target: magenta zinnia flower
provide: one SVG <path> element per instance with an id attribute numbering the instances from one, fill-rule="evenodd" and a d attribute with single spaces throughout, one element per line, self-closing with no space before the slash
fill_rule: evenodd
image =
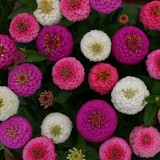
<path id="1" fill-rule="evenodd" d="M 117 115 L 115 111 L 106 101 L 97 99 L 89 101 L 82 106 L 79 111 L 76 118 L 76 122 L 77 128 L 80 133 L 83 137 L 89 141 L 94 142 L 101 142 L 105 140 L 111 136 L 114 132 L 116 129 L 118 121 Z"/>
<path id="2" fill-rule="evenodd" d="M 93 8 L 94 9 L 99 12 L 104 14 L 108 14 L 114 11 L 119 8 L 122 4 L 122 0 L 90 0 L 91 5 Z"/>
<path id="3" fill-rule="evenodd" d="M 160 80 L 160 49 L 158 50 L 156 50 L 152 52 L 148 55 L 148 59 L 146 61 L 147 70 L 149 74 L 150 77 L 155 79 Z"/>
<path id="4" fill-rule="evenodd" d="M 160 30 L 160 2 L 158 1 L 154 1 L 150 2 L 143 6 L 140 13 L 140 20 L 146 28 L 153 30 Z"/>
<path id="5" fill-rule="evenodd" d="M 100 148 L 99 153 L 100 160 L 131 160 L 131 157 L 132 153 L 131 149 L 128 144 L 124 139 L 118 137 L 115 137 L 111 138 L 106 141 L 102 144 Z"/>
<path id="6" fill-rule="evenodd" d="M 148 53 L 149 49 L 149 41 L 147 37 L 141 30 L 136 27 L 130 26 L 126 26 L 117 31 L 116 33 L 112 39 L 112 50 L 116 60 L 124 64 L 131 65 L 139 63 L 143 60 Z"/>
<path id="7" fill-rule="evenodd" d="M 116 68 L 109 64 L 105 63 L 99 63 L 97 64 L 91 68 L 88 78 L 88 81 L 91 89 L 96 90 L 94 91 L 98 92 L 103 95 L 106 94 L 108 94 L 113 88 L 119 79 L 119 76 Z"/>
<path id="8" fill-rule="evenodd" d="M 158 130 L 156 128 L 152 127 L 147 127 L 139 126 L 134 128 L 130 135 L 130 142 L 133 152 L 138 156 L 147 158 L 152 157 L 154 157 L 159 151 L 160 153 L 160 134 Z"/>
<path id="9" fill-rule="evenodd" d="M 37 36 L 40 28 L 38 23 L 34 17 L 34 16 L 27 13 L 21 13 L 14 17 L 12 21 L 11 20 L 10 28 L 9 30 L 12 37 L 18 42 L 27 43 L 34 40 Z"/>
<path id="10" fill-rule="evenodd" d="M 17 149 L 25 146 L 26 143 L 31 139 L 32 135 L 32 127 L 28 120 L 22 117 L 18 116 L 13 116 L 0 124 L 0 141 L 7 147 L 11 149 Z"/>
<path id="11" fill-rule="evenodd" d="M 44 137 L 39 137 L 35 138 L 28 142 L 28 143 L 25 147 L 23 151 L 23 160 L 55 160 L 57 155 L 55 152 L 55 148 L 53 143 L 50 138 Z"/>
<path id="12" fill-rule="evenodd" d="M 6 35 L 0 34 L 0 69 L 7 69 L 14 64 L 14 55 L 17 49 L 16 43 L 8 36 Z"/>
<path id="13" fill-rule="evenodd" d="M 17 94 L 17 95 L 26 97 L 32 95 L 40 88 L 41 84 L 42 74 L 41 72 L 35 65 L 31 64 L 24 63 L 16 67 L 9 73 L 8 82 L 8 86 L 11 90 Z"/>
<path id="14" fill-rule="evenodd" d="M 71 34 L 67 28 L 58 25 L 54 25 L 52 26 L 46 27 L 42 29 L 38 36 L 36 43 L 37 48 L 39 52 L 46 55 L 50 55 L 52 57 L 48 60 L 52 61 L 56 61 L 62 58 L 66 57 L 70 55 L 73 49 L 73 39 Z"/>
<path id="15" fill-rule="evenodd" d="M 83 65 L 77 60 L 74 58 L 70 57 L 68 58 L 64 58 L 58 61 L 54 66 L 52 70 L 52 74 L 54 83 L 60 88 L 63 89 L 68 90 L 72 90 L 76 88 L 81 85 L 81 84 L 84 80 L 85 74 Z"/>
<path id="16" fill-rule="evenodd" d="M 89 0 L 62 0 L 61 3 L 62 14 L 68 19 L 71 21 L 75 22 L 77 21 L 81 21 L 87 18 L 89 15 L 91 11 L 91 6 L 90 8 Z"/>

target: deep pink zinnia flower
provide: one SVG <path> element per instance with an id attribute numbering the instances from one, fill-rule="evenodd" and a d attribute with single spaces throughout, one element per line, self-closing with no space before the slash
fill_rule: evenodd
<path id="1" fill-rule="evenodd" d="M 143 6 L 140 13 L 140 20 L 146 28 L 153 30 L 160 30 L 160 2 L 158 1 L 154 1 L 150 2 Z"/>
<path id="2" fill-rule="evenodd" d="M 16 43 L 8 36 L 6 35 L 0 34 L 0 69 L 7 69 L 14 64 L 14 55 L 17 49 Z"/>
<path id="3" fill-rule="evenodd" d="M 99 153 L 100 160 L 131 160 L 131 157 L 132 153 L 131 149 L 128 144 L 124 139 L 117 137 L 113 137 L 109 139 L 102 144 L 100 148 Z"/>
<path id="4" fill-rule="evenodd" d="M 107 102 L 103 100 L 96 99 L 94 100 L 89 101 L 82 106 L 79 111 L 76 118 L 76 125 L 78 130 L 83 137 L 89 141 L 94 142 L 101 142 L 105 140 L 111 136 L 114 132 L 116 129 L 118 121 L 117 115 L 115 111 Z"/>
<path id="5" fill-rule="evenodd" d="M 125 26 L 116 32 L 112 39 L 112 50 L 114 57 L 115 55 L 116 60 L 124 64 L 129 65 L 137 64 L 141 62 L 147 55 L 149 50 L 149 41 L 147 37 L 139 28 L 132 26 Z"/>
<path id="6" fill-rule="evenodd" d="M 109 64 L 105 63 L 99 63 L 97 64 L 91 68 L 88 78 L 88 81 L 91 89 L 95 90 L 95 91 L 100 93 L 101 95 L 108 94 L 113 88 L 119 79 L 119 76 L 116 68 Z"/>
<path id="7" fill-rule="evenodd" d="M 159 151 L 160 153 L 160 134 L 158 130 L 156 128 L 152 127 L 147 127 L 139 126 L 134 128 L 130 135 L 130 139 L 129 139 L 133 152 L 138 156 L 147 158 L 152 157 L 154 157 Z"/>
<path id="8" fill-rule="evenodd" d="M 13 116 L 0 124 L 0 140 L 2 143 L 2 144 L 11 149 L 17 149 L 25 146 L 26 143 L 31 139 L 32 135 L 32 127 L 28 120 L 22 117 L 18 116 Z"/>
<path id="9" fill-rule="evenodd" d="M 152 52 L 148 55 L 148 57 L 146 61 L 147 70 L 149 74 L 150 77 L 155 79 L 160 80 L 160 49 L 158 50 L 156 50 Z"/>
<path id="10" fill-rule="evenodd" d="M 60 60 L 53 66 L 52 73 L 54 83 L 60 88 L 63 89 L 67 90 L 71 90 L 75 89 L 79 86 L 81 85 L 81 84 L 84 80 L 85 74 L 83 65 L 77 60 L 74 58 L 70 57 L 68 58 L 64 58 Z"/>
<path id="11" fill-rule="evenodd" d="M 122 4 L 122 0 L 90 0 L 91 5 L 93 8 L 94 9 L 99 12 L 104 14 L 108 14 L 114 11 L 119 8 Z"/>
<path id="12" fill-rule="evenodd" d="M 44 137 L 39 137 L 35 138 L 28 142 L 26 146 L 24 147 L 23 154 L 23 160 L 55 160 L 57 155 L 55 152 L 55 148 L 53 143 L 50 138 Z"/>
<path id="13" fill-rule="evenodd" d="M 72 36 L 68 29 L 62 26 L 58 25 L 54 25 L 52 26 L 46 27 L 42 29 L 38 36 L 36 43 L 36 46 L 39 52 L 46 55 L 50 55 L 51 57 L 48 59 L 51 61 L 56 61 L 62 58 L 67 57 L 70 55 L 73 49 L 73 44 L 74 44 Z"/>
<path id="14" fill-rule="evenodd" d="M 34 94 L 40 87 L 41 86 L 42 74 L 41 72 L 35 65 L 31 64 L 24 63 L 16 67 L 9 73 L 8 82 L 8 86 L 11 90 L 17 94 L 17 95 L 26 97 Z"/>
<path id="15" fill-rule="evenodd" d="M 61 3 L 62 14 L 68 19 L 71 21 L 75 22 L 77 21 L 81 21 L 87 18 L 89 15 L 91 11 L 91 7 L 89 3 L 90 3 L 89 0 L 62 0 Z"/>
<path id="16" fill-rule="evenodd" d="M 27 43 L 33 41 L 37 36 L 40 28 L 38 23 L 34 17 L 34 16 L 27 13 L 21 13 L 14 17 L 12 21 L 11 20 L 10 28 L 9 30 L 12 37 L 18 42 Z"/>

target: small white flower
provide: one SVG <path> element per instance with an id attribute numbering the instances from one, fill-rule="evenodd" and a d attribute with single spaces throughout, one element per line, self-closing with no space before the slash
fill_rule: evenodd
<path id="1" fill-rule="evenodd" d="M 60 7 L 60 1 L 58 0 L 37 0 L 38 7 L 36 11 L 35 10 L 34 15 L 37 20 L 40 24 L 44 26 L 48 26 L 59 23 L 60 19 L 61 21 L 62 15 Z"/>
<path id="2" fill-rule="evenodd" d="M 68 139 L 71 133 L 72 129 L 72 123 L 68 117 L 60 113 L 52 113 L 48 115 L 43 121 L 41 127 L 41 133 L 42 135 L 52 139 L 55 144 L 57 144 L 62 143 Z"/>
<path id="3" fill-rule="evenodd" d="M 111 99 L 114 106 L 118 111 L 123 113 L 132 115 L 137 113 L 141 111 L 145 106 L 147 103 L 145 100 L 145 98 L 149 96 L 149 91 L 148 91 L 146 86 L 144 83 L 144 82 L 137 78 L 128 76 L 120 80 L 113 89 L 111 95 L 112 99 Z"/>
<path id="4" fill-rule="evenodd" d="M 19 101 L 18 96 L 14 93 L 7 87 L 3 86 L 0 86 L 0 121 L 4 121 L 15 114 L 16 114 L 19 107 Z"/>
<path id="5" fill-rule="evenodd" d="M 85 34 L 81 41 L 81 50 L 85 57 L 89 59 L 91 61 L 97 62 L 98 61 L 102 61 L 106 59 L 109 55 L 111 51 L 111 41 L 107 34 L 101 31 L 95 30 L 93 30 Z"/>
<path id="6" fill-rule="evenodd" d="M 70 154 L 69 153 L 66 159 L 71 160 L 85 160 L 85 155 L 83 155 L 81 148 L 79 151 L 77 148 L 73 147 L 74 148 L 69 150 Z"/>

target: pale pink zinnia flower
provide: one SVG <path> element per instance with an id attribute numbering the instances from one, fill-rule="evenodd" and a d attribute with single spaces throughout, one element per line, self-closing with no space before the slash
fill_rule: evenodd
<path id="1" fill-rule="evenodd" d="M 59 88 L 67 90 L 72 90 L 76 88 L 81 85 L 81 84 L 84 80 L 85 74 L 83 65 L 77 60 L 74 58 L 70 57 L 68 58 L 64 58 L 60 60 L 57 62 L 56 63 L 53 68 L 52 71 L 53 80 L 54 82 Z"/>
<path id="2" fill-rule="evenodd" d="M 12 37 L 18 42 L 27 43 L 32 41 L 37 37 L 40 27 L 38 23 L 34 17 L 34 16 L 27 13 L 21 13 L 14 17 L 12 21 L 11 20 L 10 28 L 9 30 Z"/>
<path id="3" fill-rule="evenodd" d="M 150 77 L 155 79 L 160 80 L 160 49 L 156 50 L 152 52 L 148 55 L 148 57 L 146 61 L 147 70 L 149 74 Z"/>
<path id="4" fill-rule="evenodd" d="M 139 126 L 134 128 L 130 135 L 130 139 L 129 139 L 133 152 L 138 156 L 146 158 L 153 157 L 160 151 L 160 135 L 159 131 L 155 128 L 153 127 L 149 127 Z"/>
<path id="5" fill-rule="evenodd" d="M 99 63 L 97 64 L 91 68 L 91 69 L 89 73 L 88 80 L 90 87 L 90 88 L 94 90 L 102 95 L 107 94 L 111 91 L 119 79 L 119 76 L 116 68 L 109 64 L 105 63 Z"/>
<path id="6" fill-rule="evenodd" d="M 57 155 L 55 152 L 55 148 L 53 143 L 52 140 L 46 137 L 39 137 L 35 138 L 28 142 L 23 151 L 23 160 L 55 160 Z"/>
<path id="7" fill-rule="evenodd" d="M 64 16 L 65 17 L 71 21 L 75 22 L 77 21 L 81 21 L 87 18 L 89 15 L 91 11 L 91 7 L 89 3 L 89 0 L 61 0 L 61 5 L 62 13 Z"/>
<path id="8" fill-rule="evenodd" d="M 115 137 L 111 138 L 106 141 L 102 144 L 100 148 L 99 153 L 100 160 L 131 160 L 131 157 L 132 153 L 131 149 L 128 144 L 124 139 L 118 137 Z"/>

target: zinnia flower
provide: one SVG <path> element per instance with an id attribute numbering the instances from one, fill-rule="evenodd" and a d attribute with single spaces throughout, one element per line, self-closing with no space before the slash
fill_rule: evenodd
<path id="1" fill-rule="evenodd" d="M 147 127 L 139 126 L 134 128 L 130 135 L 130 142 L 133 152 L 138 156 L 146 158 L 153 157 L 159 152 L 160 152 L 160 134 L 158 130 L 156 128 L 152 127 Z"/>
<path id="2" fill-rule="evenodd" d="M 160 2 L 158 1 L 154 1 L 150 2 L 143 6 L 140 13 L 140 20 L 146 28 L 153 30 L 160 30 Z"/>
<path id="3" fill-rule="evenodd" d="M 126 24 L 128 21 L 128 15 L 126 14 L 121 14 L 119 17 L 119 22 L 122 24 Z"/>
<path id="4" fill-rule="evenodd" d="M 51 91 L 46 91 L 46 89 L 43 93 L 42 91 L 38 99 L 40 103 L 40 105 L 44 107 L 45 109 L 51 106 L 52 106 L 55 101 L 55 98 Z"/>
<path id="5" fill-rule="evenodd" d="M 23 160 L 56 160 L 57 155 L 55 151 L 55 148 L 53 143 L 50 138 L 44 137 L 39 137 L 35 138 L 28 142 L 23 151 Z"/>
<path id="6" fill-rule="evenodd" d="M 14 58 L 15 64 L 18 64 L 26 62 L 26 57 L 25 53 L 24 53 L 21 51 L 17 50 L 14 55 Z"/>
<path id="7" fill-rule="evenodd" d="M 114 132 L 116 129 L 118 121 L 117 115 L 115 111 L 107 102 L 103 100 L 96 99 L 94 100 L 89 101 L 82 106 L 79 111 L 76 118 L 76 125 L 78 130 L 83 137 L 89 141 L 94 142 L 101 142 L 105 140 L 111 136 Z"/>
<path id="8" fill-rule="evenodd" d="M 95 61 L 94 62 L 105 60 L 109 55 L 111 51 L 111 41 L 107 34 L 101 31 L 95 30 L 93 30 L 85 34 L 81 41 L 81 50 L 82 52 L 85 56 L 87 58 L 91 61 Z"/>
<path id="9" fill-rule="evenodd" d="M 62 15 L 60 7 L 60 1 L 58 0 L 37 0 L 38 7 L 36 11 L 33 12 L 35 13 L 33 13 L 36 18 L 38 22 L 44 26 L 48 26 L 59 23 L 60 19 L 61 21 Z"/>
<path id="10" fill-rule="evenodd" d="M 89 2 L 90 4 L 89 0 L 61 0 L 61 7 L 62 13 L 64 16 L 65 17 L 69 20 L 74 22 L 79 21 L 81 21 L 87 18 L 89 15 L 91 11 L 91 8 Z"/>
<path id="11" fill-rule="evenodd" d="M 36 43 L 36 45 L 39 52 L 46 55 L 50 55 L 52 57 L 48 59 L 51 61 L 56 61 L 62 58 L 67 57 L 70 55 L 73 49 L 73 39 L 71 34 L 67 28 L 57 25 L 53 25 L 55 26 L 51 26 L 43 28 L 39 34 Z"/>
<path id="12" fill-rule="evenodd" d="M 32 95 L 40 88 L 41 84 L 42 74 L 41 72 L 35 65 L 31 64 L 24 63 L 14 68 L 9 74 L 8 81 L 8 85 L 11 90 L 17 94 L 17 95 L 26 97 Z"/>
<path id="13" fill-rule="evenodd" d="M 90 88 L 94 90 L 102 95 L 107 94 L 111 91 L 119 79 L 119 76 L 116 68 L 109 64 L 105 63 L 99 63 L 97 64 L 91 68 L 90 73 L 89 71 L 88 82 L 90 86 Z"/>
<path id="14" fill-rule="evenodd" d="M 24 147 L 27 142 L 29 141 L 32 136 L 32 127 L 28 120 L 22 117 L 18 116 L 15 116 L 8 119 L 0 124 L 0 140 L 2 143 L 2 144 L 11 149 L 16 149 Z"/>
<path id="15" fill-rule="evenodd" d="M 120 80 L 115 86 L 112 91 L 111 95 L 112 99 L 111 99 L 114 106 L 118 111 L 127 114 L 131 114 L 131 115 L 135 114 L 139 112 L 144 108 L 147 103 L 146 101 L 145 103 L 145 98 L 149 96 L 149 91 L 148 91 L 146 86 L 143 81 L 135 77 L 131 77 L 129 76 Z"/>
<path id="16" fill-rule="evenodd" d="M 60 113 L 52 113 L 50 114 L 46 117 L 45 118 L 42 123 L 41 128 L 41 133 L 42 135 L 52 139 L 55 144 L 63 143 L 64 142 L 68 139 L 71 133 L 72 129 L 72 123 L 69 118 L 69 117 L 66 116 Z"/>
<path id="17" fill-rule="evenodd" d="M 12 37 L 18 42 L 27 43 L 33 41 L 37 36 L 40 28 L 37 21 L 35 20 L 34 16 L 31 15 L 27 13 L 21 13 L 14 17 L 12 21 L 11 22 L 9 30 Z"/>
<path id="18" fill-rule="evenodd" d="M 83 155 L 81 148 L 79 151 L 77 148 L 73 147 L 74 148 L 69 150 L 70 154 L 69 153 L 66 159 L 71 160 L 85 160 L 85 155 Z"/>
<path id="19" fill-rule="evenodd" d="M 158 118 L 160 124 L 160 108 L 158 111 Z"/>
<path id="20" fill-rule="evenodd" d="M 0 69 L 7 69 L 14 64 L 14 55 L 17 49 L 16 43 L 8 36 L 6 35 L 0 34 Z"/>
<path id="21" fill-rule="evenodd" d="M 67 90 L 71 90 L 75 89 L 79 86 L 81 85 L 81 84 L 84 80 L 85 75 L 84 68 L 80 62 L 74 58 L 70 57 L 68 58 L 64 58 L 60 60 L 53 66 L 52 73 L 54 83 L 60 88 L 63 89 Z"/>
<path id="22" fill-rule="evenodd" d="M 150 77 L 155 79 L 160 80 L 160 49 L 158 50 L 156 50 L 152 52 L 148 55 L 148 59 L 146 61 L 147 70 L 149 74 Z"/>
<path id="23" fill-rule="evenodd" d="M 122 4 L 122 0 L 90 0 L 90 1 L 92 8 L 99 12 L 104 14 L 108 14 L 114 11 L 119 8 Z"/>
<path id="24" fill-rule="evenodd" d="M 116 60 L 124 64 L 131 65 L 139 63 L 145 58 L 148 53 L 149 49 L 149 41 L 147 37 L 141 30 L 136 27 L 132 26 L 125 26 L 115 33 L 115 34 L 112 39 L 112 50 L 114 57 L 115 55 Z"/>
<path id="25" fill-rule="evenodd" d="M 128 144 L 124 139 L 118 137 L 115 137 L 111 138 L 106 141 L 102 144 L 100 148 L 99 153 L 100 160 L 131 160 L 131 157 L 132 153 L 131 149 Z"/>
<path id="26" fill-rule="evenodd" d="M 3 121 L 7 119 L 17 113 L 19 106 L 19 101 L 18 96 L 13 93 L 9 88 L 4 86 L 0 86 L 0 121 Z"/>

